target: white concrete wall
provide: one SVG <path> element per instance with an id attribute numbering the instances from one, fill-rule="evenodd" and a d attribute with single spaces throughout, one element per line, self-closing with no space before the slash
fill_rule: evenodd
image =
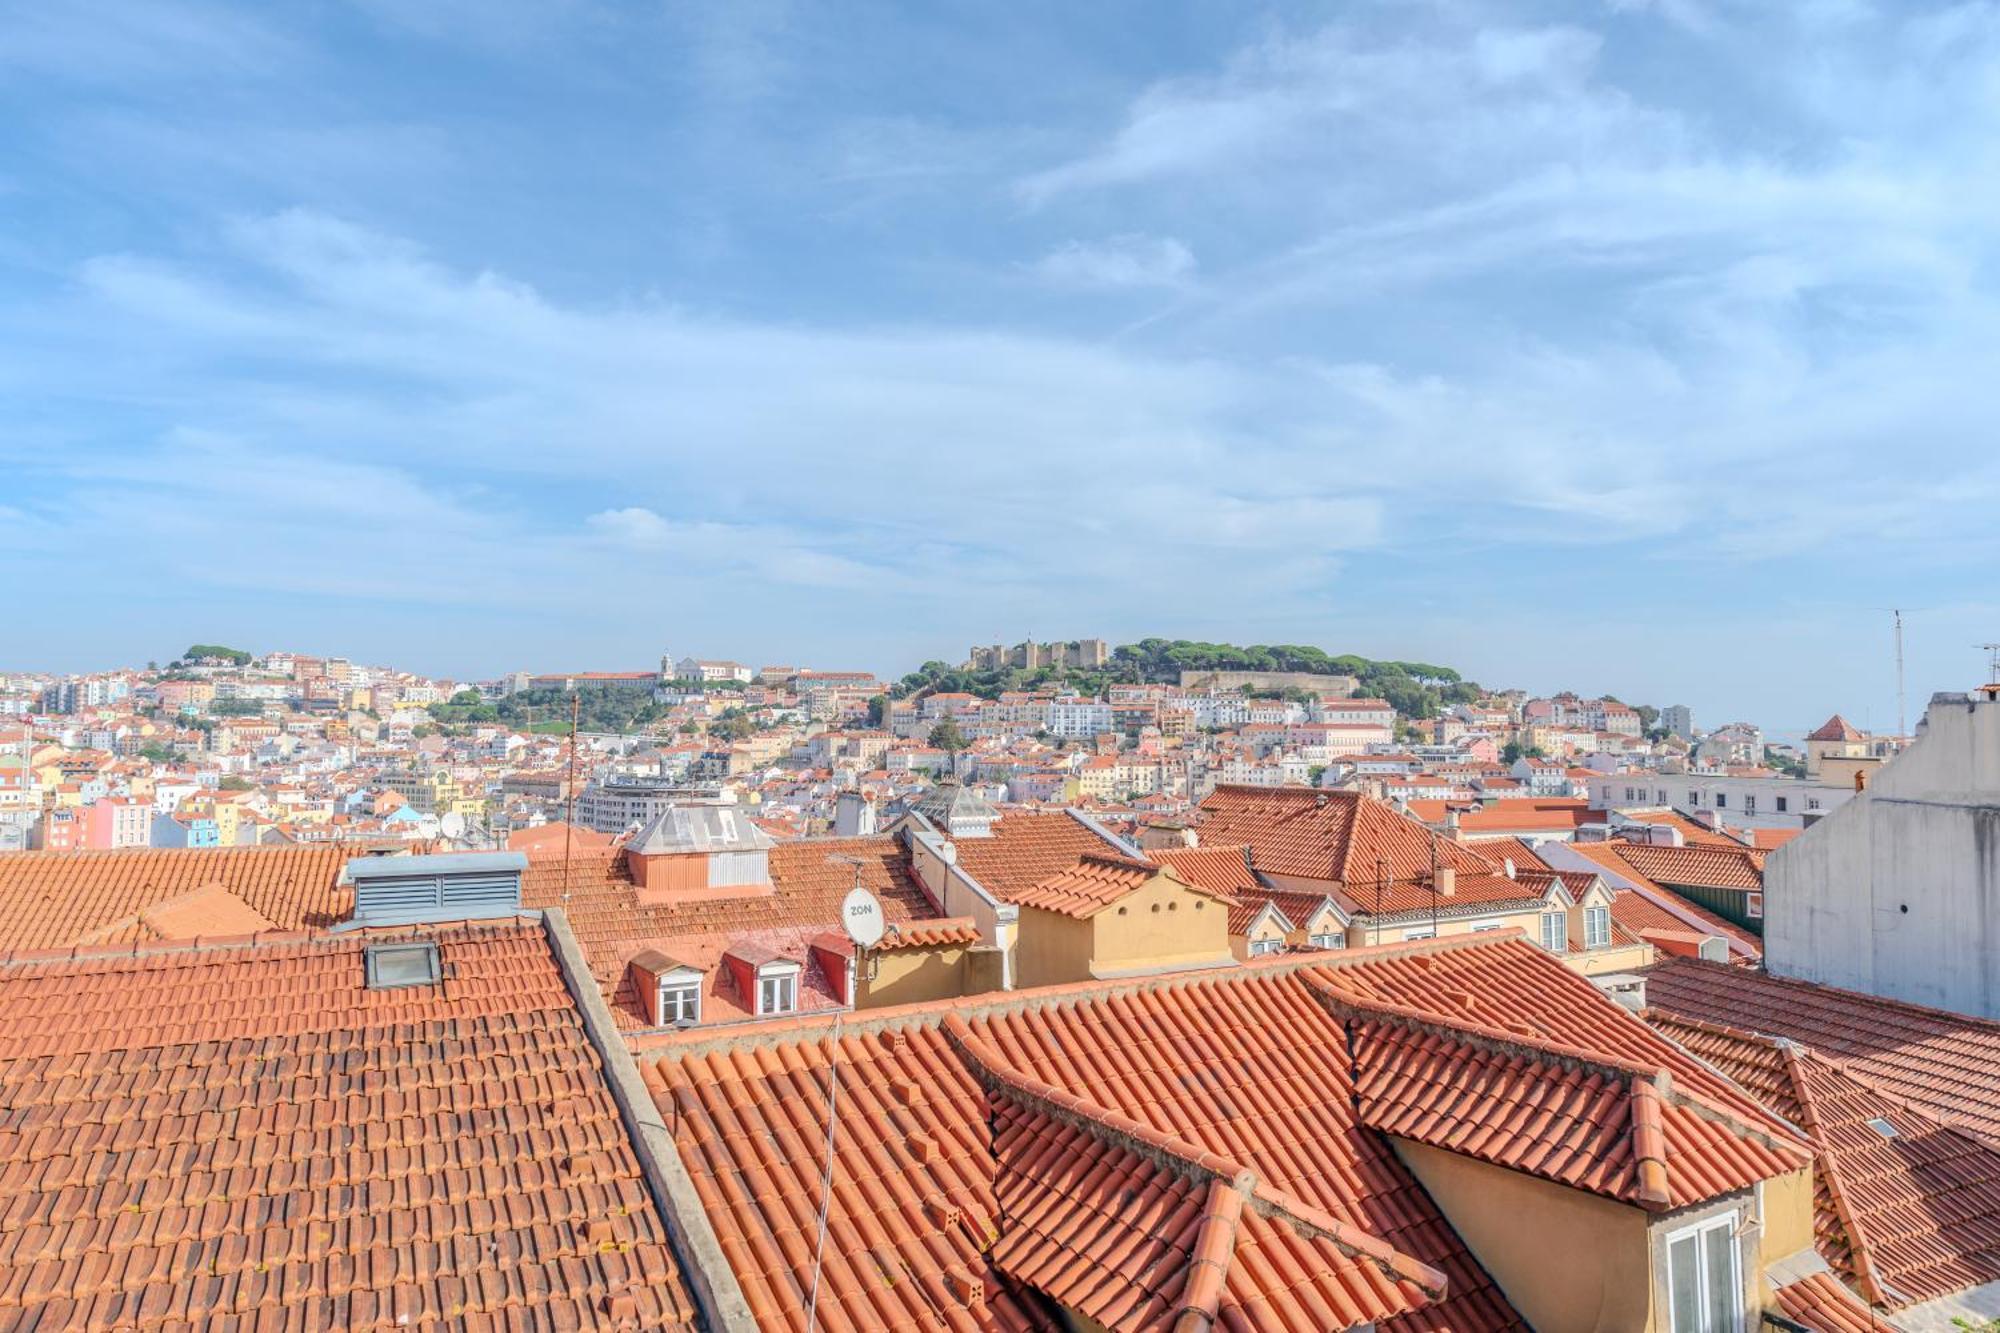
<path id="1" fill-rule="evenodd" d="M 1941 694 L 1933 698 L 1915 744 L 1882 769 L 1872 785 L 1768 858 L 1766 869 L 1765 964 L 1774 973 L 1991 1018 L 2000 1018 L 2000 700 Z"/>

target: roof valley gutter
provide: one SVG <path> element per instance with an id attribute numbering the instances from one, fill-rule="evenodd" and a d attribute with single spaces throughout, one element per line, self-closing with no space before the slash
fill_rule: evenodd
<path id="1" fill-rule="evenodd" d="M 583 1019 L 587 1037 L 604 1063 L 606 1080 L 683 1273 L 702 1310 L 704 1325 L 721 1333 L 756 1333 L 758 1326 L 674 1142 L 597 985 L 563 911 L 545 908 L 541 919 L 561 973 Z"/>

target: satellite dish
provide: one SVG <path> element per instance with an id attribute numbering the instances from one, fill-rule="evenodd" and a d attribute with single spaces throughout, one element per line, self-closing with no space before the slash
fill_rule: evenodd
<path id="1" fill-rule="evenodd" d="M 456 812 L 451 812 L 444 815 L 440 821 L 440 830 L 443 836 L 454 839 L 462 837 L 466 830 L 466 821 L 464 816 Z"/>
<path id="2" fill-rule="evenodd" d="M 847 894 L 842 906 L 842 923 L 850 939 L 861 949 L 872 948 L 882 940 L 886 927 L 885 915 L 879 900 L 868 889 L 857 886 Z"/>

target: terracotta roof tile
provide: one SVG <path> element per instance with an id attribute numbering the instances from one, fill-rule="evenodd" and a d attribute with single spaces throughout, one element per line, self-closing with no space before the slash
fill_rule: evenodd
<path id="1" fill-rule="evenodd" d="M 1775 1289 L 1775 1300 L 1781 1312 L 1814 1333 L 1883 1333 L 1886 1326 L 1829 1272 L 1817 1272 L 1807 1277 Z"/>
<path id="2" fill-rule="evenodd" d="M 2000 1023 L 1733 967 L 1675 958 L 1647 970 L 1647 1003 L 1658 1011 L 1794 1040 L 1942 1120 L 1968 1128 L 2000 1147 Z"/>
<path id="3" fill-rule="evenodd" d="M 1407 885 L 1429 874 L 1434 841 L 1439 864 L 1465 874 L 1494 874 L 1493 862 L 1358 792 L 1300 788 L 1218 787 L 1200 806 L 1200 833 L 1204 843 L 1241 843 L 1250 846 L 1254 868 L 1268 873 L 1328 880 L 1353 886 L 1372 885 L 1379 872 Z"/>
<path id="4" fill-rule="evenodd" d="M 1009 900 L 1060 871 L 1071 868 L 1085 855 L 1124 856 L 1124 849 L 1067 811 L 1033 812 L 1011 809 L 992 825 L 991 836 L 956 840 L 957 864 L 982 885 L 1001 898 Z"/>
<path id="5" fill-rule="evenodd" d="M 910 872 L 906 852 L 892 836 L 808 839 L 774 845 L 767 851 L 772 890 L 642 902 L 622 850 L 579 850 L 566 864 L 562 856 L 533 857 L 523 877 L 523 906 L 563 908 L 618 1021 L 627 1028 L 647 1026 L 629 989 L 625 965 L 636 954 L 651 947 L 677 958 L 689 953 L 716 959 L 734 940 L 752 938 L 801 960 L 812 936 L 839 928 L 841 902 L 858 881 L 881 900 L 888 923 L 906 927 L 921 923 L 943 924 L 944 918 Z M 907 940 L 898 947 L 921 947 Z"/>
<path id="6" fill-rule="evenodd" d="M 1816 1151 L 1816 1243 L 1822 1257 L 1870 1298 L 1892 1310 L 2000 1279 L 2000 1150 L 1908 1104 L 1840 1065 L 1791 1042 L 1757 1036 L 1746 1031 L 1655 1012 L 1649 1016 L 1656 1028 L 1714 1064 L 1808 1133 Z M 1871 1123 L 1880 1121 L 1894 1132 L 1887 1137 Z"/>
<path id="7" fill-rule="evenodd" d="M 484 1319 L 572 1327 L 603 1325 L 614 1307 L 651 1326 L 688 1327 L 693 1311 L 600 1067 L 540 926 L 510 924 L 435 931 L 444 979 L 431 985 L 380 991 L 364 987 L 364 938 L 350 936 L 272 944 L 160 948 L 0 965 L 0 1327 L 159 1325 L 202 1330 L 262 1326 L 461 1328 Z"/>
<path id="8" fill-rule="evenodd" d="M 1149 863 L 1092 854 L 1028 887 L 1008 895 L 1009 900 L 1022 907 L 1030 907 L 1080 919 L 1091 917 L 1151 882 L 1162 870 Z"/>
<path id="9" fill-rule="evenodd" d="M 1252 871 L 1248 848 L 1241 844 L 1206 844 L 1198 847 L 1157 849 L 1148 853 L 1155 863 L 1170 867 L 1187 882 L 1226 896 L 1268 892 Z"/>
<path id="10" fill-rule="evenodd" d="M 351 851 L 335 846 L 123 850 L 70 852 L 23 852 L 0 857 L 0 950 L 47 949 L 79 943 L 152 937 L 156 932 L 140 920 L 144 912 L 179 902 L 198 890 L 219 886 L 280 930 L 331 925 L 351 911 L 352 892 L 337 883 Z"/>
<path id="11" fill-rule="evenodd" d="M 1613 841 L 1604 844 L 1624 862 L 1652 881 L 1664 885 L 1694 885 L 1755 891 L 1763 888 L 1763 855 L 1753 849 L 1700 846 L 1671 847 Z"/>

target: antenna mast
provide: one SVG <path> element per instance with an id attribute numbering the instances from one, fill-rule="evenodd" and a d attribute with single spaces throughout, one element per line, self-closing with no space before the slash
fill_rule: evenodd
<path id="1" fill-rule="evenodd" d="M 1896 608 L 1893 612 L 1897 682 L 1898 717 L 1898 741 L 1907 735 L 1903 619 L 1901 610 Z"/>
<path id="2" fill-rule="evenodd" d="M 1978 646 L 1983 650 L 1987 652 L 1989 660 L 1989 683 L 2000 684 L 2000 643 L 1985 643 Z"/>
<path id="3" fill-rule="evenodd" d="M 580 695 L 573 691 L 569 737 L 568 769 L 565 786 L 566 806 L 562 892 L 561 900 L 566 909 L 570 899 L 571 867 L 575 816 L 578 725 L 580 713 Z"/>

